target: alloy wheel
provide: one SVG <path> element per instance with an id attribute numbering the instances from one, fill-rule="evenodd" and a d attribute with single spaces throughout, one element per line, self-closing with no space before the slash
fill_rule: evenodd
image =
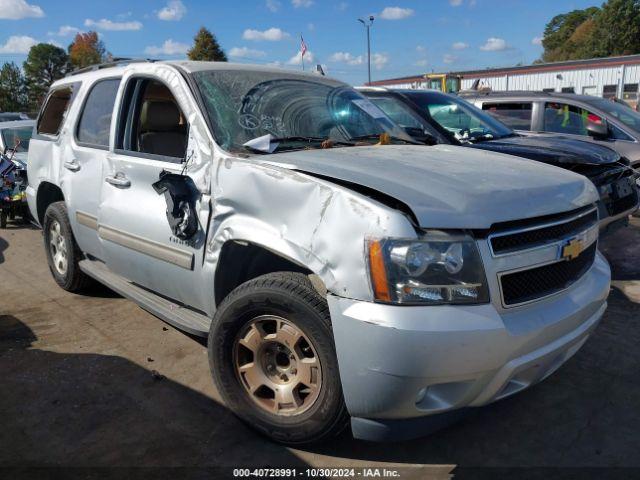
<path id="1" fill-rule="evenodd" d="M 66 274 L 68 264 L 67 247 L 65 239 L 62 233 L 60 224 L 57 220 L 53 220 L 50 226 L 49 233 L 49 246 L 53 264 L 58 273 L 63 276 Z"/>
<path id="2" fill-rule="evenodd" d="M 301 414 L 312 406 L 318 398 L 322 385 L 322 371 L 319 357 L 309 338 L 293 323 L 279 316 L 271 315 L 263 315 L 254 318 L 241 330 L 234 343 L 233 354 L 236 373 L 247 394 L 264 411 L 281 416 L 289 416 Z"/>

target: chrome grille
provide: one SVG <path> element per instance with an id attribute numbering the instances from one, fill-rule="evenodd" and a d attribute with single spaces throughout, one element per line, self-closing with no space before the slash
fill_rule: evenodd
<path id="1" fill-rule="evenodd" d="M 495 256 L 518 252 L 556 242 L 562 239 L 579 233 L 598 223 L 598 213 L 596 207 L 586 211 L 582 211 L 568 218 L 539 224 L 523 228 L 490 234 L 489 239 L 493 255 Z"/>
<path id="2" fill-rule="evenodd" d="M 567 261 L 561 261 L 535 268 L 502 275 L 500 281 L 504 304 L 510 306 L 524 303 L 554 294 L 567 288 L 585 274 L 594 262 L 597 243 L 593 243 L 575 259 Z"/>
<path id="3" fill-rule="evenodd" d="M 597 208 L 593 205 L 572 212 L 535 219 L 524 220 L 505 225 L 500 229 L 493 229 L 487 237 L 488 250 L 493 259 L 490 263 L 497 277 L 503 307 L 508 308 L 534 301 L 553 295 L 567 288 L 584 276 L 593 264 L 596 256 L 599 226 Z"/>

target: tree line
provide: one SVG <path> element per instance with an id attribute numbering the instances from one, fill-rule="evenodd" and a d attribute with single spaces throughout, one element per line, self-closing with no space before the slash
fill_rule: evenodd
<path id="1" fill-rule="evenodd" d="M 640 53 L 640 0 L 609 0 L 600 7 L 591 7 L 580 10 L 575 10 L 553 17 L 546 26 L 542 42 L 544 52 L 540 61 L 545 62 L 550 62 L 635 54 Z"/>
<path id="2" fill-rule="evenodd" d="M 95 31 L 77 33 L 67 50 L 48 43 L 40 43 L 32 46 L 21 69 L 15 62 L 7 62 L 0 69 L 0 112 L 37 112 L 51 84 L 74 70 L 115 60 L 113 55 L 107 51 L 105 46 Z M 213 33 L 203 27 L 195 34 L 193 47 L 187 52 L 188 59 L 203 61 L 227 61 L 227 57 Z"/>

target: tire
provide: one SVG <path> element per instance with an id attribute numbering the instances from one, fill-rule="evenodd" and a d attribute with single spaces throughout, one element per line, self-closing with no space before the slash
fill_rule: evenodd
<path id="1" fill-rule="evenodd" d="M 0 210 L 0 228 L 5 229 L 7 226 L 7 220 L 8 216 L 6 211 L 2 210 L 1 212 Z"/>
<path id="2" fill-rule="evenodd" d="M 79 292 L 85 289 L 90 282 L 90 278 L 80 270 L 78 263 L 84 257 L 76 242 L 68 219 L 67 210 L 64 202 L 60 201 L 51 204 L 46 210 L 43 222 L 43 233 L 45 249 L 50 270 L 57 284 L 66 291 L 73 292 Z M 63 256 L 57 255 L 58 252 L 64 252 Z M 64 262 L 61 261 L 64 256 Z"/>
<path id="3" fill-rule="evenodd" d="M 343 398 L 329 312 L 326 300 L 315 289 L 306 275 L 300 273 L 280 272 L 261 276 L 239 286 L 226 297 L 216 312 L 209 335 L 208 348 L 210 366 L 214 380 L 228 408 L 249 425 L 277 442 L 288 445 L 297 445 L 317 443 L 338 435 L 348 424 L 349 418 Z M 260 382 L 249 382 L 246 372 L 240 371 L 248 366 L 255 373 L 268 381 L 251 394 L 249 390 Z M 293 390 L 292 403 L 276 402 L 276 390 Z M 262 343 L 254 350 L 262 353 L 257 355 L 244 345 L 259 339 Z M 270 359 L 281 359 L 280 355 L 290 357 L 286 362 L 271 364 Z M 289 382 L 285 385 L 270 383 L 272 378 Z M 266 341 L 264 333 L 277 340 Z M 288 342 L 288 338 L 294 338 L 301 335 L 296 341 Z M 261 334 L 252 336 L 252 328 Z M 277 348 L 274 358 L 269 351 Z"/>

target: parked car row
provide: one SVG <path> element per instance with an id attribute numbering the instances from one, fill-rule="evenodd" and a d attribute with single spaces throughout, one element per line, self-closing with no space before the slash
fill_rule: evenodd
<path id="1" fill-rule="evenodd" d="M 250 425 L 276 441 L 291 445 L 321 441 L 337 435 L 350 424 L 354 437 L 375 440 L 410 438 L 427 432 L 467 407 L 479 407 L 514 394 L 546 378 L 578 351 L 596 327 L 607 305 L 611 269 L 597 249 L 600 226 L 623 219 L 637 204 L 637 193 L 628 161 L 609 149 L 576 141 L 524 138 L 463 102 L 448 96 L 354 89 L 344 83 L 321 76 L 255 66 L 197 62 L 134 62 L 77 73 L 53 83 L 38 118 L 29 147 L 27 197 L 32 216 L 43 228 L 46 255 L 53 278 L 65 291 L 78 292 L 94 278 L 177 328 L 206 337 L 213 378 L 227 406 Z"/>

